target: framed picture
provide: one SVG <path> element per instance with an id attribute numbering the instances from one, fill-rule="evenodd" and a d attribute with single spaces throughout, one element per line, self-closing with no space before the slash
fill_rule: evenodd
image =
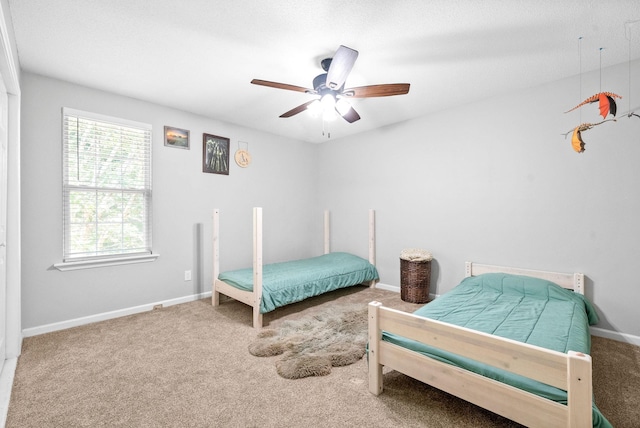
<path id="1" fill-rule="evenodd" d="M 186 149 L 190 148 L 190 134 L 188 130 L 168 126 L 164 126 L 164 145 L 166 146 L 179 148 Z"/>
<path id="2" fill-rule="evenodd" d="M 208 173 L 229 175 L 229 160 L 230 140 L 231 139 L 204 133 L 203 136 L 203 172 Z"/>

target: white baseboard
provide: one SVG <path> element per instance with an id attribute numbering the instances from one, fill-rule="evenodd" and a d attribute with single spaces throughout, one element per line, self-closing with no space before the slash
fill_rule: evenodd
<path id="1" fill-rule="evenodd" d="M 375 288 L 391 291 L 395 292 L 400 293 L 400 287 L 398 286 L 390 285 L 382 283 L 376 283 Z"/>
<path id="2" fill-rule="evenodd" d="M 590 331 L 592 335 L 596 336 L 610 339 L 625 343 L 628 343 L 636 346 L 640 346 L 640 337 L 638 336 L 618 332 L 610 330 L 603 329 L 595 327 L 590 327 Z"/>
<path id="3" fill-rule="evenodd" d="M 152 310 L 158 305 L 165 307 L 189 302 L 212 296 L 212 291 L 202 293 L 163 301 L 161 301 L 142 305 L 93 315 L 45 325 L 24 329 L 22 331 L 23 337 L 28 337 L 66 329 L 96 322 L 103 321 Z"/>
<path id="4" fill-rule="evenodd" d="M 376 288 L 399 293 L 401 292 L 401 290 L 400 286 L 391 285 L 382 283 L 376 283 Z M 429 295 L 429 299 L 432 300 L 440 296 L 430 293 Z"/>

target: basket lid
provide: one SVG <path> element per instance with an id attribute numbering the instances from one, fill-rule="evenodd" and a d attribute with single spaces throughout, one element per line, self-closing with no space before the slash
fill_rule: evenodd
<path id="1" fill-rule="evenodd" d="M 401 259 L 409 261 L 431 261 L 433 257 L 431 253 L 423 249 L 409 248 L 411 249 L 405 249 L 401 251 L 400 256 Z"/>

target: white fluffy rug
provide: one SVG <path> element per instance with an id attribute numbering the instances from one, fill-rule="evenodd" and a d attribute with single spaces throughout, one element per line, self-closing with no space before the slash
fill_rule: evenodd
<path id="1" fill-rule="evenodd" d="M 279 375 L 288 379 L 296 379 L 312 376 L 323 376 L 330 373 L 332 367 L 345 366 L 356 362 L 364 356 L 367 342 L 367 307 L 360 305 L 342 305 L 323 310 L 317 314 L 296 320 L 285 321 L 278 329 L 264 329 L 258 335 L 256 340 L 249 345 L 249 351 L 253 356 L 265 357 L 283 355 L 276 363 L 276 368 Z"/>

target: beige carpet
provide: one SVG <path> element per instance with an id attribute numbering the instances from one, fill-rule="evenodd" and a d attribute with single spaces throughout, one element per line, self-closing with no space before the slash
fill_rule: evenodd
<path id="1" fill-rule="evenodd" d="M 382 427 L 516 427 L 512 422 L 395 372 L 385 373 L 385 392 L 377 398 L 368 392 L 366 358 L 346 367 L 337 367 L 327 376 L 290 380 L 280 377 L 274 369 L 275 358 L 261 358 L 250 355 L 246 347 L 257 335 L 251 327 L 251 309 L 234 301 L 226 301 L 218 308 L 213 308 L 207 299 L 117 319 L 25 339 L 22 354 L 19 360 L 8 414 L 7 427 L 281 427 L 323 426 L 330 427 L 361 426 Z M 637 427 L 640 420 L 640 348 L 600 338 L 593 337 L 594 388 L 597 405 L 616 428 Z M 265 325 L 273 327 L 286 320 L 300 317 L 336 303 L 366 303 L 377 300 L 402 310 L 412 311 L 419 306 L 401 301 L 398 293 L 356 287 L 294 304 L 265 315 Z"/>

